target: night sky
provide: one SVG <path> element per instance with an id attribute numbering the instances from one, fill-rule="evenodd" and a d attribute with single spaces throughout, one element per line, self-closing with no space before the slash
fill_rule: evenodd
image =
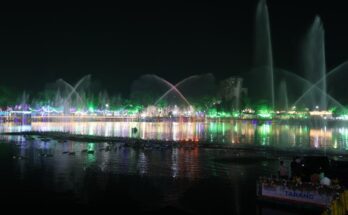
<path id="1" fill-rule="evenodd" d="M 100 81 L 109 92 L 120 92 L 127 97 L 132 81 L 144 74 L 157 74 L 175 83 L 192 74 L 213 73 L 218 80 L 234 75 L 243 75 L 252 68 L 254 33 L 254 20 L 257 1 L 252 0 L 232 5 L 172 5 L 160 8 L 148 5 L 148 7 L 91 8 L 87 9 L 50 7 L 44 10 L 37 8 L 10 9 L 5 7 L 0 10 L 0 69 L 1 75 L 0 84 L 31 92 L 36 92 L 44 89 L 46 83 L 53 82 L 60 78 L 73 83 L 85 75 L 91 74 L 93 79 Z M 321 4 L 314 0 L 299 1 L 289 0 L 283 1 L 273 0 L 268 2 L 271 22 L 275 66 L 292 70 L 296 69 L 296 60 L 299 50 L 299 42 L 317 14 L 321 16 L 326 30 L 326 54 L 328 69 L 348 59 L 348 16 L 344 1 L 327 1 Z"/>

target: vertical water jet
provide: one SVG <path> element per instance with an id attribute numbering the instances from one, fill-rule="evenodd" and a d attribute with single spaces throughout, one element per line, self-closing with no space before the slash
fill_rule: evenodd
<path id="1" fill-rule="evenodd" d="M 265 72 L 266 80 L 265 86 L 270 88 L 266 90 L 269 92 L 267 97 L 271 100 L 272 107 L 274 110 L 275 102 L 274 78 L 274 76 L 272 45 L 270 27 L 268 8 L 265 0 L 260 0 L 258 4 L 256 12 L 255 29 L 255 44 L 254 63 L 256 67 L 262 69 L 263 72 Z"/>

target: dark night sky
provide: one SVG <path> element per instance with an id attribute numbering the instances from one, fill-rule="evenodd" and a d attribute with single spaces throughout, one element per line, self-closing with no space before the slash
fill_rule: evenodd
<path id="1" fill-rule="evenodd" d="M 172 82 L 176 82 L 192 74 L 212 73 L 219 79 L 248 72 L 252 63 L 254 34 L 254 20 L 257 1 L 252 1 L 231 5 L 197 5 L 156 8 L 92 8 L 86 9 L 70 8 L 20 9 L 1 8 L 0 13 L 0 67 L 1 77 L 0 84 L 14 87 L 20 90 L 35 91 L 44 89 L 45 84 L 61 78 L 73 83 L 86 74 L 91 74 L 94 80 L 98 80 L 111 92 L 120 92 L 127 94 L 133 80 L 144 74 L 153 73 L 163 77 Z M 298 51 L 299 41 L 304 35 L 317 13 L 322 17 L 326 31 L 326 44 L 327 62 L 329 69 L 348 58 L 348 15 L 343 1 L 326 1 L 326 4 L 319 4 L 314 0 L 301 1 L 297 0 L 268 0 L 270 14 L 275 61 L 275 66 L 294 70 L 294 64 Z"/>

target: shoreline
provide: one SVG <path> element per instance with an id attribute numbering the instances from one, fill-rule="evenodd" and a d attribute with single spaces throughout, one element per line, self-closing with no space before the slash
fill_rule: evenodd
<path id="1" fill-rule="evenodd" d="M 163 148 L 184 148 L 193 149 L 198 148 L 222 150 L 242 151 L 253 152 L 262 152 L 279 156 L 296 156 L 303 155 L 343 157 L 348 157 L 348 152 L 340 152 L 327 149 L 328 150 L 320 149 L 314 149 L 306 148 L 308 149 L 294 148 L 280 148 L 269 146 L 260 146 L 249 144 L 237 144 L 235 145 L 217 142 L 183 140 L 179 141 L 171 140 L 165 140 L 147 139 L 124 137 L 101 136 L 93 135 L 74 134 L 67 132 L 45 131 L 24 131 L 22 132 L 4 132 L 0 133 L 1 136 L 24 136 L 28 140 L 34 140 L 33 136 L 38 136 L 42 141 L 47 142 L 51 140 L 55 140 L 59 142 L 73 141 L 80 142 L 93 142 L 97 143 L 106 142 L 111 144 L 122 143 L 127 147 L 142 148 L 151 146 L 155 146 Z"/>
<path id="2" fill-rule="evenodd" d="M 266 118 L 254 117 L 212 117 L 198 117 L 186 116 L 170 117 L 166 116 L 160 117 L 151 117 L 143 118 L 139 116 L 131 116 L 127 117 L 121 116 L 113 116 L 99 115 L 85 116 L 63 115 L 33 116 L 27 117 L 29 116 L 24 117 L 22 116 L 14 116 L 10 117 L 0 116 L 0 122 L 18 123 L 22 123 L 24 122 L 30 124 L 30 123 L 45 122 L 205 122 L 228 121 L 252 121 L 256 123 L 260 123 L 291 124 L 321 124 L 323 123 L 331 125 L 333 124 L 346 125 L 348 124 L 348 120 L 344 120 L 335 118 L 328 118 L 326 119 L 317 117 L 301 118 L 289 118 L 287 119 L 279 117 Z"/>

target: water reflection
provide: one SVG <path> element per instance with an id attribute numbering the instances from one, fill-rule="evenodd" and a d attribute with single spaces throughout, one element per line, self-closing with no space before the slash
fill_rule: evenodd
<path id="1" fill-rule="evenodd" d="M 221 202 L 228 200 L 228 207 L 230 211 L 238 210 L 242 214 L 252 214 L 256 209 L 256 204 L 253 200 L 256 190 L 255 184 L 258 177 L 262 175 L 275 175 L 278 169 L 278 159 L 266 159 L 260 162 L 252 160 L 246 164 L 242 162 L 222 162 L 218 159 L 234 156 L 236 151 L 204 148 L 189 149 L 184 147 L 163 149 L 159 148 L 136 148 L 128 147 L 122 143 L 84 143 L 72 141 L 60 142 L 53 140 L 43 140 L 37 137 L 33 139 L 28 140 L 24 138 L 17 142 L 0 141 L 0 149 L 9 153 L 0 153 L 0 159 L 8 161 L 15 169 L 11 175 L 8 171 L 3 171 L 5 177 L 9 178 L 7 183 L 11 186 L 10 191 L 18 189 L 18 195 L 25 195 L 24 189 L 28 187 L 34 187 L 34 193 L 44 194 L 53 193 L 52 198 L 62 192 L 65 196 L 64 202 L 68 201 L 82 203 L 97 201 L 104 203 L 108 201 L 113 203 L 117 202 L 134 204 L 138 201 L 142 203 L 142 207 L 160 208 L 169 205 L 183 204 L 187 208 L 200 208 L 203 201 L 205 206 L 214 201 L 217 207 L 221 207 Z M 249 129 L 225 123 L 225 124 L 215 124 L 217 129 L 225 130 L 225 136 L 220 132 L 216 133 L 222 137 L 232 137 L 227 134 L 248 138 Z M 262 152 L 248 152 L 238 151 L 238 155 L 248 157 L 265 155 Z M 257 126 L 246 124 L 245 125 L 259 130 L 254 130 L 254 136 L 258 136 L 259 132 L 268 131 L 268 127 Z M 13 159 L 12 155 L 20 155 L 25 159 Z M 248 202 L 248 206 L 243 206 L 240 202 Z M 276 138 L 266 137 L 266 142 Z M 40 198 L 41 202 L 45 199 L 45 195 Z M 11 150 L 4 150 L 4 148 L 11 148 Z M 94 124 L 92 128 L 98 128 Z M 232 130 L 226 128 L 232 126 Z M 201 135 L 205 135 L 203 129 Z M 230 141 L 225 144 L 232 144 Z M 125 198 L 124 202 L 119 202 Z"/>
<path id="2" fill-rule="evenodd" d="M 146 139 L 177 140 L 188 140 L 212 142 L 222 144 L 266 146 L 284 148 L 296 148 L 344 151 L 348 150 L 348 126 L 315 127 L 299 124 L 279 124 L 270 122 L 258 123 L 254 121 L 223 121 L 219 122 L 43 122 L 36 122 L 29 125 L 22 125 L 7 123 L 0 125 L 0 130 L 4 132 L 25 131 L 55 131 L 68 132 L 76 134 L 83 134 L 103 136 L 109 136 L 132 137 Z M 137 132 L 132 132 L 132 128 L 137 128 Z M 21 141 L 21 137 L 18 136 L 16 141 Z"/>

